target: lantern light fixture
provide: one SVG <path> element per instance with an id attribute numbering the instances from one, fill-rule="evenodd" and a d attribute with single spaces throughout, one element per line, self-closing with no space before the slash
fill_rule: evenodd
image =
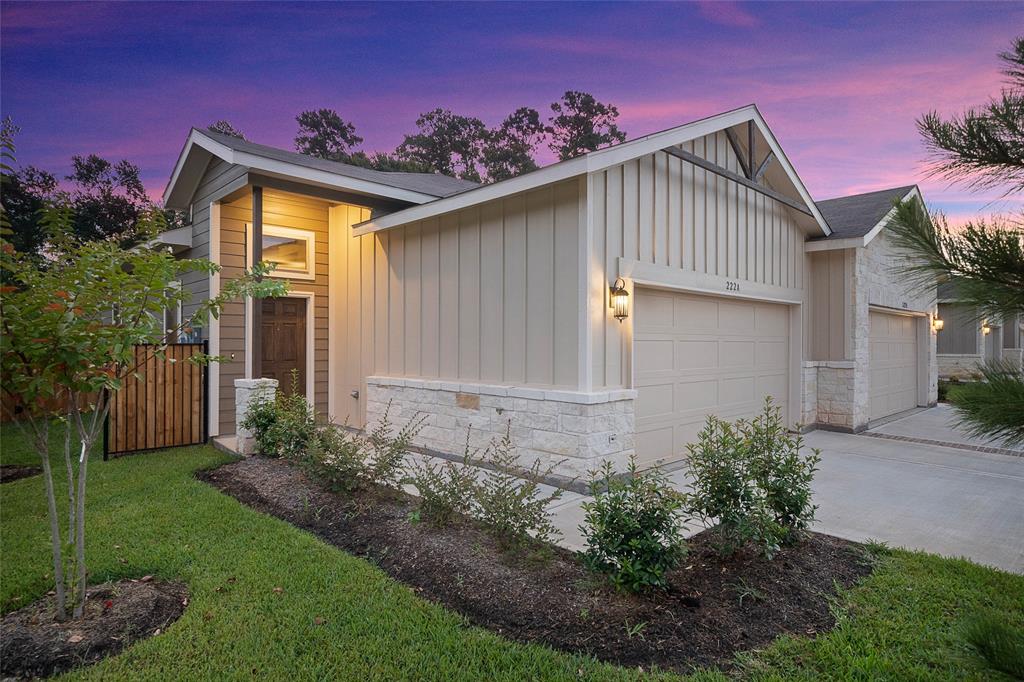
<path id="1" fill-rule="evenodd" d="M 932 326 L 933 330 L 937 332 L 942 330 L 944 327 L 944 320 L 935 315 L 932 322 Z"/>
<path id="2" fill-rule="evenodd" d="M 620 323 L 629 316 L 629 294 L 625 287 L 625 283 L 621 278 L 617 278 L 610 288 L 609 307 L 612 308 L 614 316 Z"/>
<path id="3" fill-rule="evenodd" d="M 986 336 L 991 333 L 991 327 L 986 319 L 982 323 L 981 328 L 982 334 Z"/>

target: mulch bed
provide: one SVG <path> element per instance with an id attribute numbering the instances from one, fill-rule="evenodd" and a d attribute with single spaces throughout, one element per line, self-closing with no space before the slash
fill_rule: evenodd
<path id="1" fill-rule="evenodd" d="M 0 619 L 0 675 L 21 679 L 50 676 L 115 655 L 134 642 L 159 633 L 180 617 L 187 604 L 188 589 L 183 583 L 152 580 L 148 577 L 138 580 L 127 580 L 95 586 L 88 590 L 84 618 L 60 623 L 53 620 L 55 597 L 48 596 Z"/>
<path id="2" fill-rule="evenodd" d="M 40 474 L 43 470 L 39 467 L 16 465 L 0 465 L 0 484 L 5 483 Z"/>
<path id="3" fill-rule="evenodd" d="M 848 587 L 871 570 L 861 545 L 813 532 L 800 545 L 785 549 L 771 562 L 744 553 L 722 560 L 712 550 L 712 535 L 707 531 L 689 540 L 690 554 L 673 574 L 669 591 L 640 596 L 617 593 L 604 580 L 585 569 L 570 551 L 546 546 L 543 551 L 507 551 L 483 530 L 466 521 L 442 528 L 410 522 L 410 513 L 417 508 L 415 498 L 390 491 L 376 491 L 351 497 L 334 494 L 285 461 L 250 457 L 198 475 L 201 479 L 257 510 L 288 521 L 353 554 L 368 557 L 394 578 L 410 586 L 421 596 L 460 613 L 471 622 L 516 641 L 542 643 L 563 651 L 583 653 L 624 666 L 660 667 L 683 671 L 702 665 L 728 665 L 736 652 L 765 646 L 782 634 L 815 635 L 835 625 L 828 605 L 837 583 Z"/>

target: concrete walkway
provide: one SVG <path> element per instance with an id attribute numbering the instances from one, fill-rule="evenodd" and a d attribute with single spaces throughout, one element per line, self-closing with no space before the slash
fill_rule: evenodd
<path id="1" fill-rule="evenodd" d="M 932 408 L 916 410 L 906 416 L 890 421 L 871 429 L 870 433 L 914 439 L 948 443 L 954 445 L 963 445 L 972 448 L 995 448 L 1007 450 L 1024 455 L 1024 446 L 1011 446 L 1001 441 L 971 437 L 956 424 L 958 420 L 954 409 L 949 404 L 941 403 Z"/>
<path id="2" fill-rule="evenodd" d="M 950 556 L 965 556 L 978 563 L 1024 574 L 1024 458 L 818 430 L 806 435 L 806 446 L 821 449 L 822 461 L 814 485 L 815 502 L 819 505 L 814 530 L 857 541 L 880 540 L 890 544 Z M 573 550 L 584 547 L 577 527 L 582 521 L 584 496 L 569 493 L 554 506 L 555 522 L 563 534 L 562 543 Z M 687 483 L 684 472 L 678 471 L 669 476 L 676 486 L 685 490 Z M 701 530 L 695 525 L 689 529 L 691 534 Z"/>

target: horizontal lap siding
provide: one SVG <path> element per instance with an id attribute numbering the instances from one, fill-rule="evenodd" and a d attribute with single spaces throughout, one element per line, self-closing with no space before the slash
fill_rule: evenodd
<path id="1" fill-rule="evenodd" d="M 349 304 L 346 315 L 358 318 L 354 326 L 362 330 L 358 345 L 350 338 L 353 355 L 346 355 L 346 384 L 340 409 L 363 414 L 364 407 L 344 401 L 351 389 L 352 380 L 361 367 L 361 379 L 373 374 L 502 384 L 578 388 L 579 294 L 580 182 L 574 180 L 378 233 L 347 240 Z"/>
<path id="2" fill-rule="evenodd" d="M 618 322 L 610 315 L 607 303 L 607 287 L 617 277 L 619 257 L 694 272 L 803 290 L 806 267 L 802 233 L 785 206 L 735 182 L 696 167 L 680 159 L 661 153 L 648 155 L 593 174 L 589 180 L 593 237 L 590 278 L 592 366 L 594 388 L 628 386 L 627 336 Z M 743 173 L 724 131 L 682 144 L 680 148 L 737 173 Z"/>
<path id="3" fill-rule="evenodd" d="M 263 224 L 312 231 L 315 236 L 316 280 L 286 279 L 291 291 L 314 292 L 314 399 L 317 410 L 325 413 L 327 409 L 328 381 L 328 286 L 329 278 L 328 255 L 328 203 L 321 201 L 265 189 L 263 201 Z M 221 354 L 233 358 L 221 364 L 220 399 L 221 433 L 234 432 L 234 380 L 245 376 L 245 311 L 243 302 L 233 302 L 226 305 L 221 318 Z M 252 222 L 251 198 L 247 195 L 241 199 L 221 207 L 221 245 L 222 281 L 239 276 L 244 270 L 246 263 L 246 225 Z"/>
<path id="4" fill-rule="evenodd" d="M 210 255 L 209 242 L 210 227 L 209 220 L 209 208 L 211 197 L 216 196 L 225 187 L 245 174 L 246 168 L 226 163 L 219 159 L 213 159 L 196 191 L 192 204 L 192 247 L 181 257 L 208 259 Z M 190 300 L 183 303 L 183 314 L 186 318 L 194 314 L 200 302 L 209 297 L 209 277 L 206 273 L 191 272 L 181 275 L 182 289 L 190 295 Z M 208 333 L 204 332 L 204 338 L 208 338 Z M 208 328 L 208 322 L 203 325 Z"/>

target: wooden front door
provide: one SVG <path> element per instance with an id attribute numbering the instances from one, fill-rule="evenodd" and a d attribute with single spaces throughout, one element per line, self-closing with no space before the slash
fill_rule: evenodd
<path id="1" fill-rule="evenodd" d="M 293 372 L 297 372 L 296 388 L 299 393 L 306 394 L 306 299 L 282 297 L 262 299 L 260 303 L 262 307 L 262 373 L 262 377 L 278 379 L 280 391 L 292 393 Z"/>

